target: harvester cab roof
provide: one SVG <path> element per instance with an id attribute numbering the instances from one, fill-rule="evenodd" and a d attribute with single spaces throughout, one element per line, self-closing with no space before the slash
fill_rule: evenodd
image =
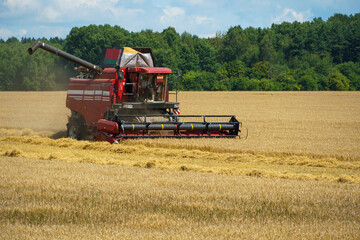
<path id="1" fill-rule="evenodd" d="M 118 66 L 119 68 L 130 67 L 155 67 L 155 63 L 151 48 L 136 48 L 125 47 L 121 48 L 104 48 L 101 57 L 100 63 L 100 67 L 105 68 L 113 67 Z"/>

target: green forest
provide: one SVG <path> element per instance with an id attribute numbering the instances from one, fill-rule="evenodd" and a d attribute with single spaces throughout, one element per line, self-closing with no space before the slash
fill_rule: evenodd
<path id="1" fill-rule="evenodd" d="M 218 33 L 212 38 L 200 38 L 185 32 L 181 34 L 171 27 L 159 32 L 144 30 L 140 32 L 130 32 L 120 26 L 102 25 L 92 25 L 72 28 L 65 39 L 53 38 L 40 40 L 51 45 L 95 64 L 99 64 L 101 52 L 104 47 L 151 47 L 154 55 L 157 66 L 168 67 L 172 69 L 171 82 L 177 81 L 179 71 L 181 78 L 177 85 L 171 84 L 170 88 L 174 89 L 176 85 L 179 90 L 216 91 L 244 90 L 271 91 L 360 90 L 360 14 L 351 15 L 335 14 L 324 22 L 320 17 L 304 23 L 295 22 L 291 23 L 274 24 L 269 28 L 257 28 L 249 27 L 244 29 L 240 26 L 230 27 L 226 33 Z M 78 74 L 73 70 L 74 64 L 54 55 L 41 50 L 32 55 L 28 55 L 27 48 L 37 39 L 27 38 L 18 39 L 13 36 L 5 41 L 0 39 L 0 90 L 4 91 L 25 90 L 37 91 L 42 90 L 63 90 L 67 88 L 68 78 Z"/>

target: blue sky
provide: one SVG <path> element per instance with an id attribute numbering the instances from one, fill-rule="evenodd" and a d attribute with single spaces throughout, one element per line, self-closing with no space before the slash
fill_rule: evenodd
<path id="1" fill-rule="evenodd" d="M 244 28 L 251 26 L 256 27 L 270 27 L 272 23 L 290 22 L 297 21 L 301 22 L 310 21 L 316 17 L 320 17 L 324 20 L 336 13 L 349 14 L 355 14 L 360 12 L 360 0 L 236 0 L 115 0 L 0 0 L 0 38 L 5 40 L 12 36 L 19 37 L 60 37 L 64 39 L 74 25 L 78 27 L 91 24 L 103 24 L 118 25 L 126 30 L 136 32 L 146 29 L 160 32 L 170 26 L 174 27 L 178 33 L 188 32 L 203 37 L 212 37 L 218 32 L 224 33 L 232 26 L 240 25 Z"/>

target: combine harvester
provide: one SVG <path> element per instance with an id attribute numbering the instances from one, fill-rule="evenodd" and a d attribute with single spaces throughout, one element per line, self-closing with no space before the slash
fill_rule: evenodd
<path id="1" fill-rule="evenodd" d="M 71 115 L 67 124 L 67 135 L 74 139 L 81 139 L 90 133 L 96 141 L 107 141 L 111 143 L 117 143 L 121 140 L 129 138 L 156 138 L 161 137 L 184 138 L 196 138 L 200 137 L 217 138 L 233 138 L 239 136 L 242 124 L 232 115 L 180 115 L 179 102 L 169 102 L 168 75 L 172 73 L 171 69 L 155 66 L 153 55 L 150 48 L 107 48 L 103 50 L 100 66 L 88 62 L 37 40 L 27 51 L 30 55 L 40 48 L 73 62 L 81 67 L 74 68 L 80 72 L 76 78 L 70 78 L 67 94 L 66 105 L 71 111 Z"/>

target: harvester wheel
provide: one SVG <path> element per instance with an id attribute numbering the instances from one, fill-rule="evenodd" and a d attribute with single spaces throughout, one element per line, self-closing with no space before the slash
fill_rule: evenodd
<path id="1" fill-rule="evenodd" d="M 67 125 L 67 134 L 69 138 L 80 140 L 82 137 L 82 127 L 79 123 L 74 121 L 69 121 Z"/>

